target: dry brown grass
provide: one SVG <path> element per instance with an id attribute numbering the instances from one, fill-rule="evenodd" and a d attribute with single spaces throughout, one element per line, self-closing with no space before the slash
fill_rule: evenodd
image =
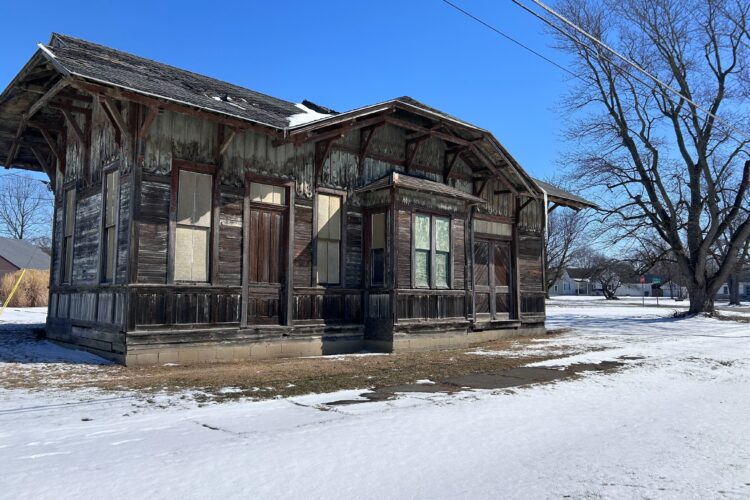
<path id="1" fill-rule="evenodd" d="M 43 270 L 35 270 L 29 269 L 25 273 L 19 286 L 8 305 L 12 307 L 43 307 L 48 305 L 48 288 L 50 276 L 49 271 Z M 0 298 L 4 302 L 11 292 L 23 270 L 7 274 L 0 279 Z"/>
<path id="2" fill-rule="evenodd" d="M 335 356 L 262 360 L 215 364 L 138 367 L 125 367 L 114 365 L 97 367 L 85 366 L 72 366 L 51 376 L 48 371 L 35 372 L 20 366 L 17 373 L 12 369 L 6 369 L 0 387 L 19 387 L 36 388 L 38 384 L 74 389 L 93 387 L 106 390 L 135 390 L 146 394 L 159 391 L 176 392 L 187 390 L 204 391 L 206 399 L 221 400 L 247 396 L 259 399 L 313 393 L 323 393 L 346 389 L 366 389 L 413 383 L 420 378 L 441 381 L 457 376 L 477 374 L 493 374 L 533 362 L 562 357 L 562 354 L 541 352 L 537 355 L 518 356 L 531 341 L 532 337 L 491 342 L 480 346 L 486 350 L 517 352 L 515 356 L 484 356 L 468 354 L 477 348 L 364 356 Z M 221 388 L 234 387 L 236 391 L 225 395 Z"/>

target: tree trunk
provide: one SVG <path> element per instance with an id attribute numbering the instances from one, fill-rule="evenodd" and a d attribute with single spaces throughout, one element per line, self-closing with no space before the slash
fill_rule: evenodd
<path id="1" fill-rule="evenodd" d="M 714 305 L 714 296 L 708 293 L 708 291 L 705 286 L 703 287 L 694 286 L 689 289 L 689 299 L 690 305 L 689 310 L 689 314 L 696 314 L 703 313 L 712 314 L 715 312 Z"/>
<path id="2" fill-rule="evenodd" d="M 729 289 L 729 305 L 740 305 L 739 280 L 739 273 L 733 272 L 730 276 L 728 285 Z"/>

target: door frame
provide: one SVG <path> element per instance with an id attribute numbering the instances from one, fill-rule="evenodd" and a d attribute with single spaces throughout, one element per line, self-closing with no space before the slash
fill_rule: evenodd
<path id="1" fill-rule="evenodd" d="M 514 265 L 512 255 L 512 238 L 481 233 L 474 233 L 472 241 L 472 260 L 473 266 L 476 266 L 475 248 L 477 243 L 486 243 L 488 246 L 487 261 L 488 285 L 478 285 L 473 278 L 474 294 L 481 293 L 489 294 L 489 313 L 478 313 L 474 309 L 474 317 L 476 321 L 479 314 L 484 316 L 489 315 L 489 320 L 494 321 L 509 320 L 514 318 L 515 304 L 514 295 L 513 291 L 516 285 L 514 277 Z M 506 247 L 508 267 L 507 270 L 509 284 L 507 286 L 495 284 L 495 251 L 499 244 Z M 500 292 L 508 294 L 509 300 L 507 313 L 500 313 L 504 317 L 498 317 L 497 302 L 498 287 L 507 288 L 507 292 Z M 472 276 L 475 276 L 475 269 L 472 269 Z M 478 290 L 481 286 L 482 290 Z"/>
<path id="2" fill-rule="evenodd" d="M 242 240 L 242 288 L 241 321 L 240 326 L 244 328 L 248 326 L 249 274 L 250 257 L 249 222 L 251 207 L 261 205 L 266 207 L 270 205 L 251 203 L 250 198 L 250 183 L 255 182 L 274 185 L 285 188 L 286 202 L 283 211 L 285 211 L 286 232 L 282 231 L 283 239 L 280 246 L 285 250 L 285 254 L 282 258 L 285 262 L 285 277 L 280 290 L 279 323 L 283 325 L 292 325 L 293 290 L 294 228 L 295 181 L 271 176 L 247 172 L 245 176 L 245 185 L 243 205 Z"/>

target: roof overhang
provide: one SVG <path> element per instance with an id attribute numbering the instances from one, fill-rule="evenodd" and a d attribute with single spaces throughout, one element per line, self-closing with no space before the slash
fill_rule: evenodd
<path id="1" fill-rule="evenodd" d="M 460 200 L 470 205 L 485 204 L 486 200 L 447 185 L 426 179 L 397 172 L 392 172 L 354 191 L 358 193 L 362 193 L 381 190 L 395 187 L 412 191 L 433 194 L 440 196 Z"/>
<path id="2" fill-rule="evenodd" d="M 577 211 L 583 209 L 590 208 L 595 210 L 599 208 L 595 203 L 589 201 L 584 198 L 569 192 L 547 182 L 536 179 L 533 180 L 547 195 L 548 202 L 552 204 L 548 211 L 552 211 L 558 206 L 568 207 Z"/>

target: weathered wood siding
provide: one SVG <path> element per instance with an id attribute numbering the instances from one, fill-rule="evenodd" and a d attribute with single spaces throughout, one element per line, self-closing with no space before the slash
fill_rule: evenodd
<path id="1" fill-rule="evenodd" d="M 73 243 L 74 247 L 73 252 L 74 263 L 73 267 L 72 280 L 73 284 L 96 284 L 98 278 L 99 256 L 99 248 L 101 236 L 100 222 L 102 198 L 100 192 L 89 196 L 78 198 L 76 206 L 75 227 Z"/>
<path id="2" fill-rule="evenodd" d="M 242 281 L 242 248 L 243 226 L 243 196 L 232 193 L 221 193 L 219 236 L 219 273 L 218 280 L 220 284 L 239 286 Z"/>
<path id="3" fill-rule="evenodd" d="M 167 258 L 170 193 L 170 185 L 164 182 L 142 181 L 141 186 L 140 208 L 137 223 L 138 243 L 137 266 L 137 282 L 142 283 L 154 283 L 165 284 L 167 277 Z"/>

